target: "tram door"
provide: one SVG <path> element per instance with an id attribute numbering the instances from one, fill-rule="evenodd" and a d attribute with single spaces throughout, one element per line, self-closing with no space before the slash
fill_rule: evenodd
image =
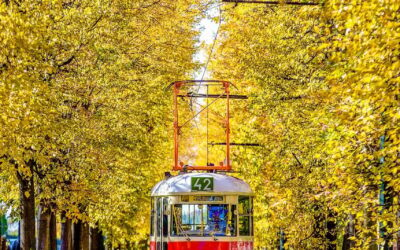
<path id="1" fill-rule="evenodd" d="M 156 215 L 157 213 L 156 220 L 156 250 L 167 250 L 168 246 L 167 242 L 168 236 L 168 217 L 167 213 L 168 203 L 168 198 L 166 197 L 158 197 L 156 203 Z"/>

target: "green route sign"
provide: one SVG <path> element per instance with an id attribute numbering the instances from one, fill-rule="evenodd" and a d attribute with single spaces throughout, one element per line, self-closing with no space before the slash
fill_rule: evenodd
<path id="1" fill-rule="evenodd" d="M 191 180 L 191 190 L 194 191 L 213 191 L 214 186 L 214 182 L 213 177 L 192 177 Z"/>

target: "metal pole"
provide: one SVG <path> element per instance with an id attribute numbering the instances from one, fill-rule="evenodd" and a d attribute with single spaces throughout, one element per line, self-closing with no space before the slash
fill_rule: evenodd
<path id="1" fill-rule="evenodd" d="M 206 147 L 206 166 L 210 165 L 209 164 L 209 149 L 208 145 L 209 137 L 209 107 L 208 109 L 207 107 L 206 120 L 206 130 L 207 134 L 206 135 L 206 142 L 207 140 Z M 210 86 L 206 85 L 207 97 L 209 93 L 209 87 Z M 206 106 L 208 107 L 209 105 L 209 100 L 210 99 L 206 98 Z"/>
<path id="2" fill-rule="evenodd" d="M 386 184 L 383 177 L 383 173 L 381 171 L 380 175 L 381 179 L 381 182 L 379 186 L 379 201 L 380 209 L 379 213 L 382 215 L 384 211 L 386 204 L 385 189 L 386 191 Z M 384 242 L 378 246 L 378 250 L 384 250 L 388 249 L 388 243 L 386 238 L 385 240 L 386 234 L 386 229 L 382 222 L 380 220 L 379 225 L 379 237 L 384 239 Z M 385 136 L 381 136 L 380 139 L 380 147 L 381 151 L 384 148 Z M 384 157 L 381 157 L 379 163 L 382 165 L 384 162 Z"/>
<path id="3" fill-rule="evenodd" d="M 285 249 L 284 246 L 285 241 L 285 237 L 284 233 L 282 229 L 280 229 L 279 236 L 279 250 L 283 250 Z"/>
<path id="4" fill-rule="evenodd" d="M 178 155 L 179 151 L 178 146 L 179 148 L 179 141 L 178 143 L 179 137 L 178 110 L 178 103 L 177 96 L 179 93 L 180 82 L 176 82 L 174 85 L 174 96 L 173 94 L 174 102 L 174 165 L 173 169 L 176 170 L 178 170 Z"/>
<path id="5" fill-rule="evenodd" d="M 229 88 L 229 82 L 224 82 L 225 87 L 225 91 L 227 98 L 226 97 L 227 102 L 226 113 L 226 154 L 227 165 L 228 171 L 231 170 L 230 157 L 230 108 L 229 103 L 230 105 L 229 98 L 230 91 Z"/>

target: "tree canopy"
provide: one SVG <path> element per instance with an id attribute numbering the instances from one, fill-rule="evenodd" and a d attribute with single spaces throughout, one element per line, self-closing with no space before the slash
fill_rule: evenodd
<path id="1" fill-rule="evenodd" d="M 375 244 L 392 243 L 398 233 L 398 197 L 399 139 L 399 4 L 393 1 L 389 4 L 379 1 L 332 1 L 323 1 L 321 6 L 294 7 L 285 5 L 271 6 L 248 4 L 225 7 L 222 14 L 224 19 L 219 46 L 213 66 L 214 78 L 223 78 L 239 84 L 241 89 L 251 97 L 249 103 L 236 108 L 237 131 L 235 135 L 238 141 L 262 143 L 262 148 L 238 149 L 235 153 L 237 167 L 258 193 L 256 208 L 256 245 L 267 246 L 276 244 L 278 235 L 283 231 L 285 235 L 286 245 L 295 249 L 322 249 L 334 245 L 346 248 L 346 244 L 364 249 Z M 380 194 L 384 201 L 377 199 Z"/>
<path id="2" fill-rule="evenodd" d="M 115 244 L 140 241 L 146 238 L 149 204 L 149 190 L 170 164 L 167 157 L 171 151 L 169 138 L 170 114 L 170 96 L 163 90 L 166 85 L 177 78 L 186 78 L 197 66 L 192 61 L 197 34 L 193 27 L 201 15 L 202 4 L 184 0 L 159 2 L 149 1 L 3 1 L 0 5 L 0 72 L 1 76 L 0 93 L 1 121 L 0 132 L 0 147 L 2 184 L 0 200 L 17 208 L 19 204 L 16 188 L 18 177 L 25 179 L 32 177 L 36 185 L 34 192 L 24 191 L 24 197 L 33 196 L 54 212 L 65 212 L 67 217 L 98 225 L 106 236 Z"/>
<path id="3" fill-rule="evenodd" d="M 68 220 L 101 230 L 108 243 L 114 246 L 143 246 L 147 244 L 150 206 L 149 199 L 150 189 L 172 165 L 172 127 L 171 94 L 164 89 L 172 81 L 190 79 L 201 64 L 193 59 L 200 48 L 198 22 L 207 16 L 209 7 L 219 5 L 221 23 L 211 56 L 209 69 L 213 78 L 232 81 L 249 100 L 232 103 L 232 141 L 261 144 L 259 147 L 235 147 L 232 152 L 233 168 L 255 189 L 255 247 L 277 246 L 280 237 L 288 249 L 366 249 L 374 245 L 392 245 L 399 242 L 400 142 L 399 120 L 400 116 L 400 3 L 395 0 L 335 0 L 315 1 L 317 6 L 296 6 L 280 3 L 275 5 L 186 0 L 138 1 L 92 0 L 44 0 L 40 1 L 2 0 L 0 4 L 0 215 L 12 206 L 12 216 L 24 220 L 23 233 L 33 235 L 23 239 L 23 246 L 34 249 L 34 218 L 36 213 L 45 221 L 46 211 L 64 222 Z M 218 139 L 217 134 L 224 129 L 218 112 L 224 108 L 218 103 L 207 119 L 203 114 L 181 134 L 188 138 L 181 143 L 187 158 L 205 158 L 204 137 L 189 138 L 197 131 L 204 134 L 206 124 L 211 138 Z M 189 115 L 197 111 L 189 101 L 182 114 Z"/>

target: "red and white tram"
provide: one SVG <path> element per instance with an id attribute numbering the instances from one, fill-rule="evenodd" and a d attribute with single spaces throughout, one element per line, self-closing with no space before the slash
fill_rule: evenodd
<path id="1" fill-rule="evenodd" d="M 248 250 L 253 249 L 253 216 L 252 201 L 253 193 L 249 185 L 240 179 L 223 174 L 209 173 L 184 173 L 159 182 L 152 190 L 151 233 L 150 250 L 184 250 L 189 249 L 220 250 Z"/>
<path id="2" fill-rule="evenodd" d="M 240 179 L 227 175 L 232 169 L 230 158 L 230 145 L 241 145 L 237 143 L 230 143 L 229 108 L 229 99 L 245 99 L 245 96 L 235 95 L 230 95 L 231 82 L 217 80 L 187 80 L 172 83 L 174 98 L 174 164 L 172 169 L 180 173 L 176 176 L 167 175 L 166 179 L 160 182 L 151 191 L 151 221 L 150 250 L 253 250 L 253 193 L 249 185 Z M 226 113 L 224 125 L 225 133 L 225 142 L 216 145 L 226 145 L 225 158 L 217 166 L 208 162 L 208 147 L 207 150 L 207 166 L 191 166 L 180 161 L 179 152 L 179 137 L 182 128 L 187 122 L 180 126 L 178 116 L 178 98 L 186 98 L 217 98 L 226 99 Z M 190 90 L 197 86 L 207 86 L 207 92 L 203 94 L 183 93 L 187 86 Z M 209 88 L 215 86 L 224 93 L 213 94 L 208 92 Z M 207 106 L 200 111 L 195 117 L 210 105 L 207 100 Z"/>

